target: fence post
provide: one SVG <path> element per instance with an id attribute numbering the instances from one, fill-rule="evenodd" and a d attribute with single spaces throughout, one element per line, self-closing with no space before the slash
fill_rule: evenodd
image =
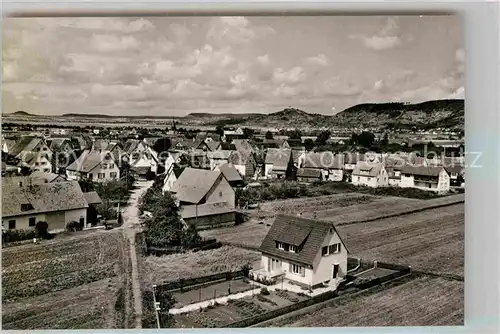
<path id="1" fill-rule="evenodd" d="M 202 289 L 201 291 L 201 285 L 199 288 L 199 302 L 201 302 L 202 296 L 202 292 L 201 294 Z"/>

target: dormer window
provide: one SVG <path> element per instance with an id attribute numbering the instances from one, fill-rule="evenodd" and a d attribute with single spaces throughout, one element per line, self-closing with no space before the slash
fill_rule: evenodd
<path id="1" fill-rule="evenodd" d="M 295 253 L 297 253 L 298 249 L 296 246 L 292 245 L 290 245 L 289 251 Z"/>
<path id="2" fill-rule="evenodd" d="M 29 203 L 25 204 L 21 204 L 21 211 L 28 211 L 33 210 L 33 206 Z"/>
<path id="3" fill-rule="evenodd" d="M 284 250 L 285 248 L 285 244 L 280 242 L 277 242 L 276 245 L 277 248 L 281 250 Z"/>

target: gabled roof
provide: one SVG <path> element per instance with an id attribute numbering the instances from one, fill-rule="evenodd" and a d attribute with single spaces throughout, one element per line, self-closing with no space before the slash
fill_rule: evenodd
<path id="1" fill-rule="evenodd" d="M 108 151 L 92 151 L 86 150 L 72 163 L 66 167 L 66 170 L 82 172 L 86 173 L 91 171 L 108 157 L 112 161 L 114 161 L 112 154 Z"/>
<path id="2" fill-rule="evenodd" d="M 306 168 L 299 168 L 296 175 L 297 177 L 312 178 L 321 178 L 322 173 L 321 170 L 322 169 Z"/>
<path id="3" fill-rule="evenodd" d="M 196 204 L 200 202 L 214 185 L 221 175 L 221 171 L 212 171 L 203 169 L 185 168 L 173 186 L 172 190 L 180 201 Z"/>
<path id="4" fill-rule="evenodd" d="M 292 157 L 294 164 L 298 164 L 299 160 L 299 158 L 303 155 L 301 154 L 305 154 L 305 150 L 299 149 L 300 150 L 294 149 L 292 149 Z"/>
<path id="5" fill-rule="evenodd" d="M 431 176 L 435 177 L 439 176 L 439 174 L 443 169 L 443 167 L 421 167 L 411 166 L 407 165 L 402 168 L 401 173 L 403 174 L 410 175 L 427 176 Z"/>
<path id="6" fill-rule="evenodd" d="M 369 162 L 359 161 L 356 165 L 352 173 L 352 175 L 364 176 L 377 177 L 383 167 L 383 163 L 375 163 Z"/>
<path id="7" fill-rule="evenodd" d="M 208 148 L 210 151 L 214 151 L 218 149 L 221 145 L 222 144 L 218 141 L 213 140 L 213 141 L 206 142 L 206 144 Z"/>
<path id="8" fill-rule="evenodd" d="M 65 143 L 69 144 L 72 148 L 72 144 L 69 138 L 52 138 L 49 140 L 47 140 L 47 144 L 48 144 L 50 150 L 54 152 L 58 151 Z"/>
<path id="9" fill-rule="evenodd" d="M 231 142 L 233 143 L 237 151 L 244 152 L 253 153 L 254 151 L 253 147 L 252 146 L 249 141 L 250 140 L 244 139 L 235 139 Z"/>
<path id="10" fill-rule="evenodd" d="M 265 254 L 295 262 L 311 267 L 313 266 L 314 260 L 318 254 L 320 254 L 322 245 L 325 238 L 331 231 L 339 234 L 333 224 L 321 221 L 313 220 L 290 216 L 278 215 L 275 220 L 268 233 L 264 239 L 260 247 L 260 251 Z M 281 242 L 297 246 L 302 248 L 300 252 L 296 253 L 280 250 L 276 248 L 276 242 Z M 342 243 L 347 250 L 344 243 L 339 235 Z"/>
<path id="11" fill-rule="evenodd" d="M 84 196 L 88 204 L 100 204 L 102 203 L 102 199 L 100 197 L 97 192 L 93 191 L 92 192 L 88 192 L 84 193 Z"/>
<path id="12" fill-rule="evenodd" d="M 226 202 L 221 202 L 219 203 L 208 203 L 197 205 L 186 205 L 181 207 L 181 218 L 185 219 L 215 215 L 230 213 L 235 211 L 234 207 L 232 207 Z"/>
<path id="13" fill-rule="evenodd" d="M 12 148 L 9 153 L 14 156 L 18 156 L 21 152 L 30 152 L 35 149 L 35 148 L 43 139 L 38 137 L 30 136 L 24 136 L 18 139 L 15 144 Z"/>
<path id="14" fill-rule="evenodd" d="M 232 152 L 228 159 L 228 162 L 233 164 L 234 165 L 246 165 L 249 160 L 252 159 L 253 155 L 254 154 L 250 151 L 242 150 L 235 150 L 237 151 L 232 151 Z"/>
<path id="15" fill-rule="evenodd" d="M 273 170 L 287 170 L 291 159 L 291 149 L 281 149 L 271 148 L 267 150 L 265 161 L 265 164 L 272 164 L 273 166 Z"/>
<path id="16" fill-rule="evenodd" d="M 444 167 L 448 174 L 459 174 L 463 173 L 465 168 L 462 166 L 451 166 L 449 167 Z"/>
<path id="17" fill-rule="evenodd" d="M 40 213 L 58 211 L 65 211 L 69 210 L 87 208 L 88 204 L 78 182 L 74 181 L 57 182 L 37 184 L 30 186 L 24 184 L 21 186 L 15 183 L 10 183 L 3 178 L 2 181 L 2 217 L 6 217 L 22 215 L 31 215 L 36 213 Z M 34 209 L 27 211 L 21 211 L 21 204 L 31 204 Z"/>
<path id="18" fill-rule="evenodd" d="M 207 153 L 207 157 L 211 159 L 228 160 L 233 151 L 229 150 L 216 150 L 218 151 L 208 152 Z"/>
<path id="19" fill-rule="evenodd" d="M 35 179 L 40 179 L 44 181 L 45 183 L 45 179 L 48 183 L 55 181 L 57 179 L 64 180 L 64 177 L 61 175 L 53 173 L 46 173 L 38 171 L 35 171 L 29 176 Z"/>
<path id="20" fill-rule="evenodd" d="M 244 181 L 238 171 L 233 165 L 227 163 L 218 167 L 228 182 L 239 182 Z"/>
<path id="21" fill-rule="evenodd" d="M 335 155 L 331 152 L 328 151 L 326 152 L 309 153 L 305 154 L 304 163 L 304 167 L 307 168 L 333 169 L 343 169 L 344 165 L 344 155 Z"/>

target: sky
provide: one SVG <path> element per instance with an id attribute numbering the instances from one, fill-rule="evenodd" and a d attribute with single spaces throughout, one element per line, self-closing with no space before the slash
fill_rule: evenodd
<path id="1" fill-rule="evenodd" d="M 271 113 L 290 106 L 311 113 L 334 114 L 359 103 L 401 101 L 414 102 L 447 98 L 464 98 L 464 56 L 462 19 L 456 16 L 259 16 L 241 17 L 184 17 L 4 18 L 3 40 L 2 113 L 8 113 L 23 110 L 30 113 L 52 115 L 71 113 L 126 115 L 182 116 L 195 112 L 222 113 Z"/>

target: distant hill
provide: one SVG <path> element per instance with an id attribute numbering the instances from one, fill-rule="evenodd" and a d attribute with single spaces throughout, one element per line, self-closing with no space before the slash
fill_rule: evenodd
<path id="1" fill-rule="evenodd" d="M 333 126 L 352 127 L 404 128 L 410 128 L 415 126 L 419 128 L 439 128 L 439 127 L 464 130 L 464 99 L 451 99 L 447 100 L 436 100 L 415 104 L 393 103 L 371 103 L 359 104 L 348 108 L 334 115 L 312 114 L 302 110 L 290 107 L 270 114 L 249 113 L 245 114 L 233 114 L 191 113 L 184 117 L 166 116 L 115 116 L 100 114 L 79 114 L 71 113 L 50 117 L 73 119 L 77 118 L 81 123 L 89 119 L 93 121 L 100 119 L 113 119 L 117 121 L 138 120 L 177 120 L 181 123 L 193 125 L 214 126 L 220 125 L 224 126 L 229 125 L 260 127 L 286 128 L 305 127 L 313 128 Z M 23 111 L 18 111 L 11 114 L 4 114 L 5 119 L 14 118 L 37 117 L 42 118 L 50 116 L 33 115 Z"/>

